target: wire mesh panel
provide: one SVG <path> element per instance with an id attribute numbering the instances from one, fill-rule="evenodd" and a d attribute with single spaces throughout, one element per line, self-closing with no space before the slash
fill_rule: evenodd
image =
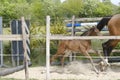
<path id="1" fill-rule="evenodd" d="M 23 46 L 23 42 L 21 41 L 12 41 L 11 46 L 12 51 L 11 49 L 12 53 L 12 60 L 13 66 L 18 65 L 16 66 L 20 65 L 20 61 L 23 61 L 23 52 L 24 54 Z M 22 24 L 20 20 L 13 20 L 11 23 L 11 33 L 14 34 L 22 34 L 22 30 L 21 26 Z M 29 20 L 26 20 L 26 22 L 29 30 Z M 28 39 L 27 42 L 28 48 L 31 46 L 29 45 L 30 43 Z M 28 49 L 27 53 L 30 55 L 30 51 Z M 27 31 L 26 30 L 26 32 L 27 32 Z"/>

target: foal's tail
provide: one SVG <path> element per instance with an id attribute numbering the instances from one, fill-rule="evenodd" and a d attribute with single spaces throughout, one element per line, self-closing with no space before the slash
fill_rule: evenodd
<path id="1" fill-rule="evenodd" d="M 108 23 L 111 18 L 112 17 L 105 17 L 101 19 L 101 21 L 97 24 L 97 28 L 100 32 L 102 30 L 104 26 L 108 24 Z"/>

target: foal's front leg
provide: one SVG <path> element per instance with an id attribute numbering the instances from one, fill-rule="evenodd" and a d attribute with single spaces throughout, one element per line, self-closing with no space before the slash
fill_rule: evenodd
<path id="1" fill-rule="evenodd" d="M 101 54 L 100 51 L 97 51 L 97 53 L 101 59 L 102 61 L 103 62 L 107 64 L 108 60 L 107 62 Z"/>
<path id="2" fill-rule="evenodd" d="M 108 60 L 107 62 L 101 54 L 99 50 L 97 53 L 101 59 L 102 60 L 99 64 L 100 70 L 103 71 L 108 68 L 106 67 L 109 66 L 110 66 L 108 62 Z"/>
<path id="3" fill-rule="evenodd" d="M 91 57 L 87 51 L 83 54 L 88 58 L 89 58 L 90 61 L 96 73 L 98 74 L 99 72 L 96 68 Z"/>

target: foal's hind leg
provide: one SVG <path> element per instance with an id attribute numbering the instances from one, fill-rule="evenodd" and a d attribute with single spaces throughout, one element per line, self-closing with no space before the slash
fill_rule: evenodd
<path id="1" fill-rule="evenodd" d="M 64 67 L 64 63 L 65 57 L 64 54 L 61 60 L 61 64 L 63 68 Z"/>
<path id="2" fill-rule="evenodd" d="M 64 62 L 65 58 L 69 56 L 71 53 L 72 55 L 72 51 L 67 49 L 64 51 L 64 55 L 62 57 L 61 62 L 62 68 L 64 66 Z"/>
<path id="3" fill-rule="evenodd" d="M 59 51 L 59 49 L 56 54 L 51 57 L 50 62 L 51 63 L 56 59 L 59 57 L 62 57 L 64 54 L 64 50 Z"/>
<path id="4" fill-rule="evenodd" d="M 94 69 L 97 74 L 99 73 L 95 66 L 91 57 L 87 51 L 83 54 L 88 58 L 89 58 L 90 61 Z"/>

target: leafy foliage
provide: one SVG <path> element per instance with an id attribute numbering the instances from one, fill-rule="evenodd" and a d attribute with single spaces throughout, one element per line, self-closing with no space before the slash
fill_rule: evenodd
<path id="1" fill-rule="evenodd" d="M 83 4 L 84 4 L 83 10 L 81 12 L 81 16 L 79 17 L 94 17 L 95 16 L 94 13 L 95 9 L 96 9 L 98 4 L 100 3 L 99 0 L 85 0 Z"/>
<path id="2" fill-rule="evenodd" d="M 63 22 L 61 22 L 61 19 L 57 17 L 58 18 L 54 19 L 53 20 L 54 23 L 52 24 L 51 29 L 51 33 L 54 34 L 66 34 L 66 27 L 65 27 Z M 56 21 L 54 21 L 54 20 L 55 20 Z"/>
<path id="3" fill-rule="evenodd" d="M 81 11 L 84 9 L 83 6 L 83 0 L 65 0 L 67 1 L 62 4 L 62 8 L 64 11 L 66 16 L 67 14 L 67 17 L 71 17 L 72 15 L 76 15 L 77 18 L 79 14 L 80 16 Z"/>
<path id="4" fill-rule="evenodd" d="M 77 17 L 97 17 L 101 16 L 112 15 L 114 13 L 119 13 L 119 11 L 113 11 L 113 9 L 117 8 L 117 6 L 113 5 L 109 0 L 106 2 L 102 3 L 98 0 L 67 0 L 65 2 L 61 3 L 60 0 L 0 0 L 1 4 L 0 2 L 0 16 L 1 16 L 5 19 L 4 22 L 8 24 L 11 19 L 18 19 L 22 16 L 24 16 L 26 18 L 31 20 L 32 24 L 36 24 L 43 25 L 45 24 L 45 17 L 46 15 L 50 15 L 51 17 L 55 19 L 57 17 L 61 17 L 61 18 L 65 17 L 67 18 L 71 18 L 72 15 L 75 15 Z M 117 9 L 119 10 L 119 8 Z"/>
<path id="5" fill-rule="evenodd" d="M 99 4 L 98 5 L 98 6 L 95 11 L 95 15 L 98 16 L 108 16 L 112 14 L 112 9 L 114 9 L 110 6 L 112 5 L 108 5 L 104 3 L 105 4 L 101 3 Z M 108 12 L 109 12 L 109 13 L 108 14 Z"/>

